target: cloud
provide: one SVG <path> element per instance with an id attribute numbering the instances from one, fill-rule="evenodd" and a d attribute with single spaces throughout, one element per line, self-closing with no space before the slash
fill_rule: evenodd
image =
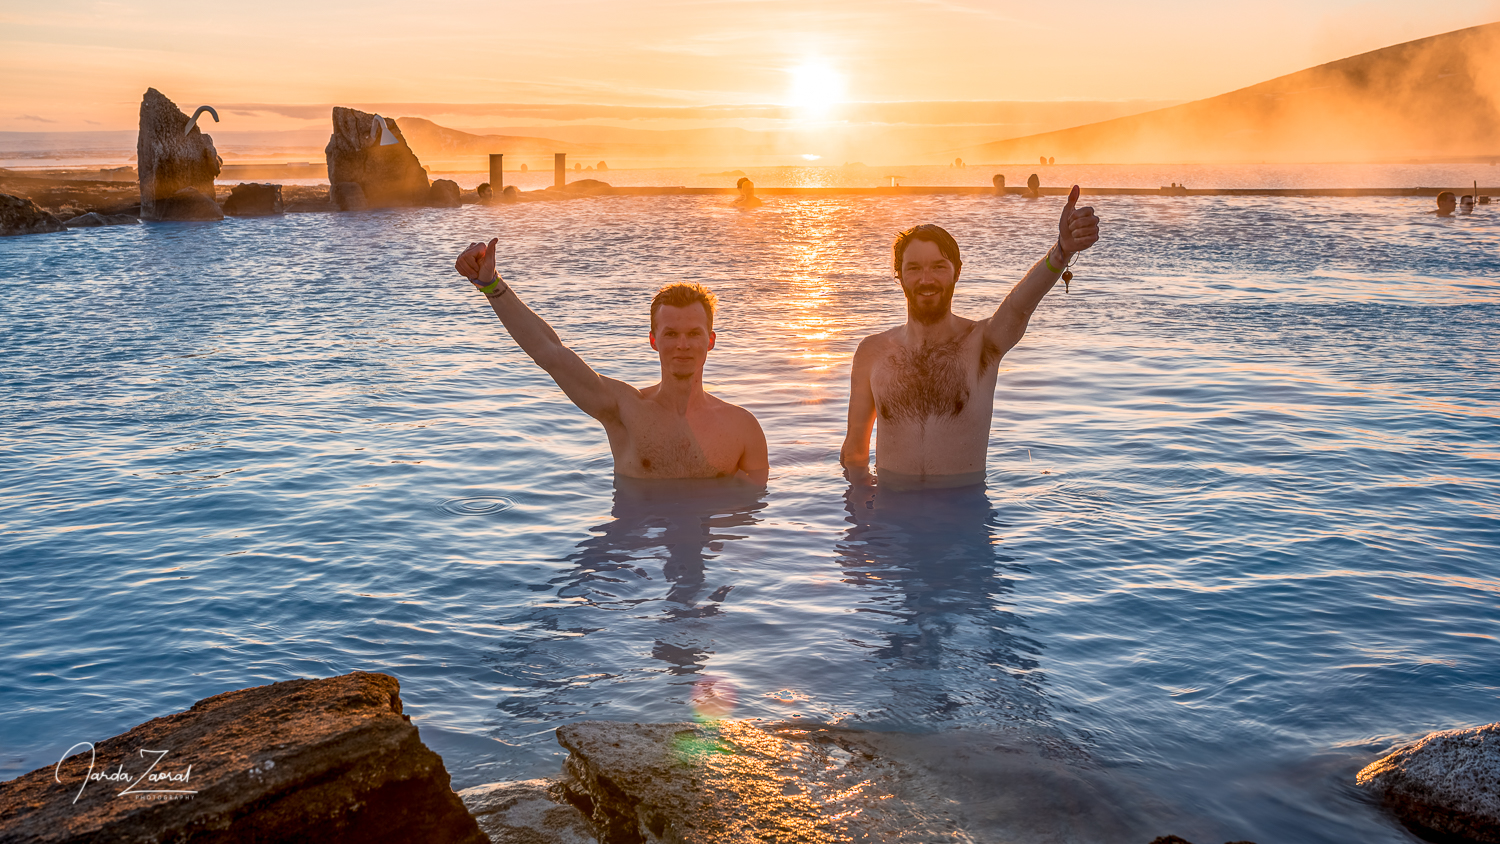
<path id="1" fill-rule="evenodd" d="M 58 121 L 28 114 L 19 116 L 15 119 L 20 120 L 44 123 L 57 123 Z"/>

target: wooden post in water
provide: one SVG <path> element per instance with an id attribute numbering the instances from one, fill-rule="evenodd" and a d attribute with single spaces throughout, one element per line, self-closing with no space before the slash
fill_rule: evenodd
<path id="1" fill-rule="evenodd" d="M 554 160 L 555 187 L 560 188 L 565 187 L 566 181 L 566 153 L 555 153 Z"/>
<path id="2" fill-rule="evenodd" d="M 489 181 L 494 196 L 498 197 L 502 193 L 504 188 L 503 179 L 503 154 L 489 154 Z"/>

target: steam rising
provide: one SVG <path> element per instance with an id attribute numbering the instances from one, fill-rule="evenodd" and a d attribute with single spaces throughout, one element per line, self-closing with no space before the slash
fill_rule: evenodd
<path id="1" fill-rule="evenodd" d="M 1489 24 L 1381 49 L 1295 73 L 1217 97 L 1096 124 L 978 146 L 962 153 L 969 159 L 1028 162 L 1046 154 L 1068 163 L 1331 162 L 1493 156 L 1500 152 L 1500 24 Z"/>

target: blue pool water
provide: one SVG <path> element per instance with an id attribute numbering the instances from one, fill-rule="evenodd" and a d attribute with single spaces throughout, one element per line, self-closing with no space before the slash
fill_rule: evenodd
<path id="1" fill-rule="evenodd" d="M 902 300 L 887 274 L 890 235 L 918 221 L 942 223 L 965 249 L 956 310 L 985 315 L 1054 236 L 1057 202 L 964 197 L 773 199 L 758 213 L 735 213 L 719 198 L 658 197 L 139 226 L 0 240 L 0 349 L 6 369 L 0 449 L 0 779 L 52 764 L 73 742 L 103 738 L 221 691 L 287 678 L 376 669 L 399 677 L 408 710 L 461 786 L 556 771 L 555 726 L 574 719 L 687 720 L 693 681 L 711 675 L 737 690 L 736 717 L 809 717 L 884 730 L 1006 729 L 1038 736 L 1161 798 L 1163 828 L 1194 840 L 1345 842 L 1410 840 L 1349 784 L 1361 765 L 1413 735 L 1500 720 L 1500 211 L 1441 221 L 1410 199 L 1117 198 L 1100 204 L 1106 239 L 1080 260 L 1071 294 L 1052 293 L 1001 370 L 985 490 L 871 498 L 850 493 L 838 470 L 850 353 L 863 334 L 902 319 Z M 462 246 L 499 235 L 502 267 L 517 291 L 601 372 L 641 384 L 655 380 L 644 311 L 655 287 L 675 279 L 704 280 L 722 297 L 709 389 L 759 415 L 772 446 L 769 489 L 615 487 L 605 437 L 513 344 L 451 263 Z"/>

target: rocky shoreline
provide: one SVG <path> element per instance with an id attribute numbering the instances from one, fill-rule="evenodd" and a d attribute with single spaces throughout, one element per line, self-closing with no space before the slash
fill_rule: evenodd
<path id="1" fill-rule="evenodd" d="M 291 680 L 215 695 L 184 711 L 149 721 L 117 737 L 76 745 L 56 764 L 0 784 L 0 844 L 129 841 L 257 842 L 308 841 L 372 844 L 418 841 L 440 844 L 720 844 L 785 841 L 793 844 L 1094 841 L 1191 844 L 1175 835 L 1149 837 L 1150 800 L 1076 758 L 1060 759 L 1053 748 L 966 731 L 924 735 L 868 732 L 809 722 L 726 721 L 676 724 L 585 722 L 561 725 L 555 735 L 569 754 L 559 779 L 506 782 L 453 791 L 442 759 L 425 745 L 402 707 L 397 679 L 384 674 L 356 672 L 331 678 Z M 1436 734 L 1389 754 L 1361 771 L 1357 781 L 1409 828 L 1432 841 L 1500 843 L 1500 723 Z"/>

